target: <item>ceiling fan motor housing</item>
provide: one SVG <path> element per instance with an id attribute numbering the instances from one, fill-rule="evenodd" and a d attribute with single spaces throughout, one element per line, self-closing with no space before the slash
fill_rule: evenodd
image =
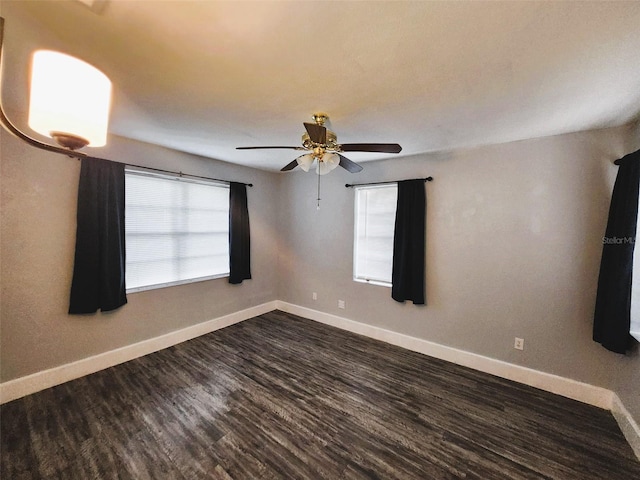
<path id="1" fill-rule="evenodd" d="M 328 150 L 337 150 L 338 148 L 337 137 L 335 133 L 328 129 L 326 131 L 326 144 L 323 146 Z M 306 131 L 302 136 L 302 144 L 304 148 L 309 149 L 314 149 L 314 142 L 310 139 L 309 135 Z"/>

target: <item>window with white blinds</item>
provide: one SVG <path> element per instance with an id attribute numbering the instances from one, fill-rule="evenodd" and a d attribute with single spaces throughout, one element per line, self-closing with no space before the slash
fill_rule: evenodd
<path id="1" fill-rule="evenodd" d="M 228 185 L 173 176 L 144 172 L 133 169 L 125 169 L 125 182 L 126 284 L 128 292 L 132 292 L 227 276 L 229 272 L 229 190 Z"/>
<path id="2" fill-rule="evenodd" d="M 397 184 L 391 184 L 361 187 L 357 187 L 355 191 L 355 221 L 354 244 L 354 280 L 387 286 L 391 286 L 394 232 L 397 197 Z"/>

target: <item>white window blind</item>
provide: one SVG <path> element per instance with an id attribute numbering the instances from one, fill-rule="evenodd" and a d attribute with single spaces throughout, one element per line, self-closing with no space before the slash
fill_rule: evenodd
<path id="1" fill-rule="evenodd" d="M 355 188 L 355 222 L 354 245 L 354 280 L 390 286 L 392 269 L 394 232 L 397 197 L 397 184 L 388 184 Z"/>
<path id="2" fill-rule="evenodd" d="M 125 176 L 126 283 L 128 292 L 137 291 L 220 277 L 229 274 L 229 250 L 228 246 L 229 226 L 229 186 L 212 182 L 198 181 L 165 175 L 151 174 L 127 168 Z"/>

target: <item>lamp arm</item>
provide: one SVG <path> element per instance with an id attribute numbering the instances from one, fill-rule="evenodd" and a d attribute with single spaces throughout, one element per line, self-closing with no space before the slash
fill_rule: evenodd
<path id="1" fill-rule="evenodd" d="M 5 113 L 2 101 L 2 55 L 3 47 L 4 25 L 4 18 L 0 16 L 0 122 L 7 131 L 31 145 L 38 148 L 52 152 L 66 155 L 71 157 L 80 158 L 84 158 L 88 156 L 83 153 L 52 145 L 46 144 L 27 135 L 18 129 L 8 118 Z"/>

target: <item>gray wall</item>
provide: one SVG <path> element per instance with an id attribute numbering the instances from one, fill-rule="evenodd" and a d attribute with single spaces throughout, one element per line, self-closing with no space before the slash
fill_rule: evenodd
<path id="1" fill-rule="evenodd" d="M 0 319 L 0 378 L 2 382 L 128 345 L 277 299 L 277 276 L 272 254 L 278 247 L 276 236 L 278 195 L 276 174 L 231 165 L 115 137 L 110 139 L 110 147 L 100 151 L 100 156 L 115 160 L 254 184 L 248 191 L 249 209 L 252 232 L 252 279 L 240 285 L 229 285 L 226 278 L 127 295 L 129 304 L 112 313 L 70 317 L 67 313 L 75 240 L 75 217 L 80 161 L 41 151 L 18 141 L 3 131 L 1 135 L 1 199 L 0 276 L 1 280 Z"/>
<path id="2" fill-rule="evenodd" d="M 284 177 L 280 225 L 286 237 L 280 249 L 281 280 L 288 287 L 279 291 L 282 300 L 444 345 L 619 391 L 636 418 L 640 418 L 637 351 L 630 359 L 609 352 L 591 340 L 592 319 L 602 245 L 612 185 L 617 169 L 611 162 L 632 150 L 629 127 L 573 134 L 404 159 L 400 162 L 385 161 L 366 164 L 363 172 L 353 176 L 339 169 L 322 178 L 321 210 L 315 210 L 317 176 L 299 173 Z M 390 298 L 390 289 L 352 281 L 353 217 L 353 191 L 343 184 L 432 176 L 436 179 L 427 185 L 427 306 L 397 303 Z M 525 338 L 525 351 L 513 350 L 515 336 Z M 337 309 L 338 299 L 346 300 L 346 310 Z M 318 292 L 318 301 L 311 300 L 313 291 Z"/>
<path id="3" fill-rule="evenodd" d="M 611 191 L 617 168 L 610 162 L 639 147 L 637 129 L 616 128 L 409 158 L 400 161 L 367 163 L 363 172 L 354 176 L 338 168 L 321 180 L 321 210 L 316 210 L 317 176 L 300 172 L 280 175 L 226 164 L 115 137 L 102 156 L 123 161 L 256 184 L 249 192 L 254 280 L 232 287 L 223 279 L 129 295 L 129 305 L 113 313 L 73 317 L 66 314 L 75 236 L 75 210 L 79 161 L 35 150 L 2 132 L 0 153 L 2 197 L 0 251 L 1 298 L 0 323 L 0 381 L 6 381 L 154 337 L 268 301 L 278 299 L 449 346 L 615 390 L 636 419 L 640 419 L 640 361 L 637 351 L 628 358 L 608 352 L 590 339 L 602 239 Z M 427 307 L 395 303 L 388 288 L 352 282 L 353 217 L 353 190 L 344 187 L 345 183 L 400 179 L 434 175 L 435 181 L 427 184 Z M 513 337 L 525 338 L 525 351 L 513 350 Z M 346 310 L 337 309 L 337 300 L 346 300 Z"/>

